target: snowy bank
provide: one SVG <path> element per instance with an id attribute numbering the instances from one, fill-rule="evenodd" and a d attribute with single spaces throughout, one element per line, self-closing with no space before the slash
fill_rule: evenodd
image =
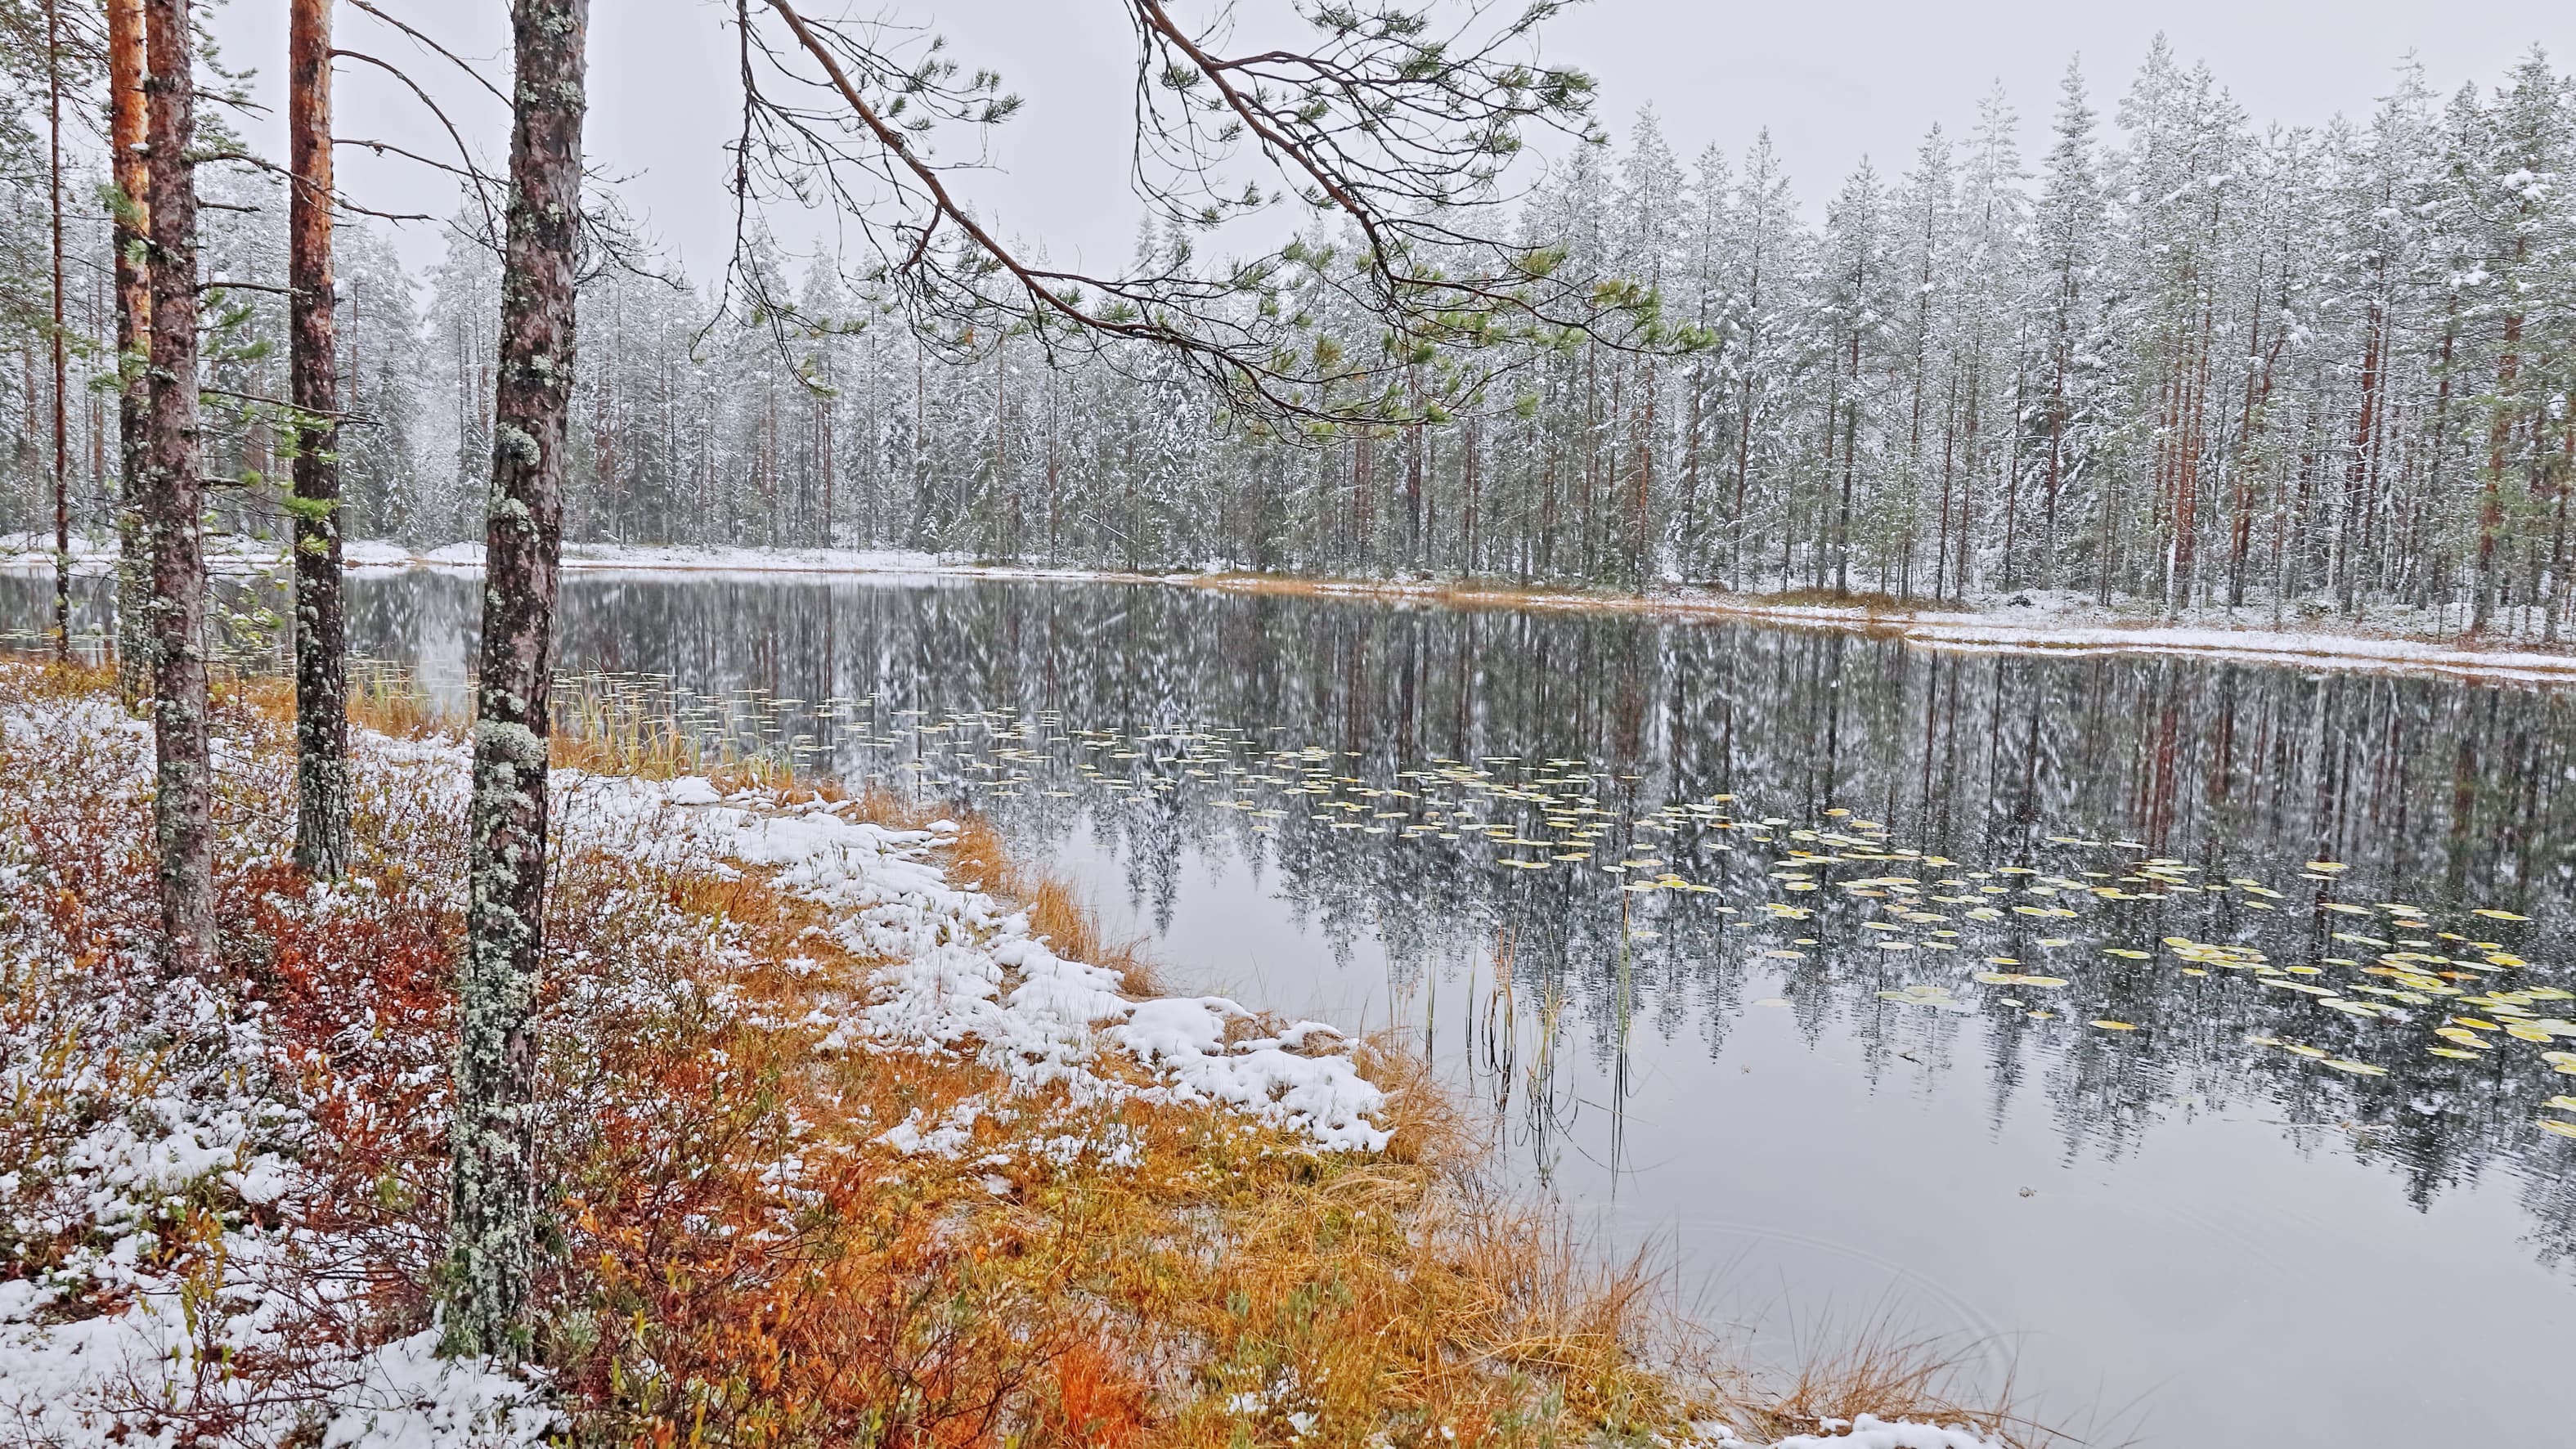
<path id="1" fill-rule="evenodd" d="M 1061 958 L 1030 930 L 1028 914 L 978 889 L 958 885 L 929 857 L 956 828 L 943 820 L 921 830 L 898 830 L 857 817 L 860 802 L 814 799 L 791 805 L 765 788 L 725 794 L 703 777 L 657 781 L 557 772 L 567 843 L 652 841 L 668 866 L 745 865 L 769 870 L 778 888 L 829 909 L 832 935 L 851 953 L 886 960 L 870 979 L 868 1000 L 825 1040 L 835 1048 L 860 1044 L 959 1055 L 1003 1071 L 1018 1090 L 1063 1086 L 1075 1100 L 1213 1104 L 1304 1134 L 1325 1151 L 1383 1150 L 1388 1135 L 1369 1119 L 1385 1105 L 1385 1094 L 1360 1074 L 1340 1033 L 1323 1023 L 1299 1022 L 1272 1036 L 1255 1032 L 1253 1012 L 1226 997 L 1126 1000 L 1117 972 Z"/>
<path id="2" fill-rule="evenodd" d="M 1274 592 L 1455 607 L 1631 615 L 1680 620 L 1743 621 L 1803 628 L 1849 630 L 1943 651 L 2075 656 L 2148 652 L 2309 669 L 2419 673 L 2538 682 L 2576 680 L 2576 648 L 2558 653 L 2518 646 L 2549 642 L 2499 632 L 2489 640 L 2470 640 L 2438 615 L 2388 617 L 2376 633 L 2357 633 L 2322 615 L 2312 628 L 2251 625 L 2264 612 L 2200 609 L 2174 620 L 2121 614 L 2072 597 L 1995 596 L 1966 609 L 1896 609 L 1863 604 L 1808 603 L 1680 588 L 1639 595 L 1480 586 L 1472 583 L 1299 579 L 1226 573 L 1186 581 L 1232 592 Z"/>
<path id="3" fill-rule="evenodd" d="M 2161 654 L 2310 669 L 2411 673 L 2533 682 L 2576 680 L 2576 647 L 2559 653 L 2527 646 L 2556 643 L 2503 630 L 2479 640 L 2465 635 L 2450 614 L 2383 610 L 2373 625 L 2317 615 L 2303 628 L 2260 610 L 2195 609 L 2173 619 L 2118 613 L 2079 596 L 2025 592 L 1976 598 L 1967 609 L 1894 609 L 1857 604 L 1799 603 L 1678 586 L 1646 594 L 1617 594 L 1438 581 L 1313 579 L 1209 569 L 1163 573 L 976 562 L 969 558 L 907 550 L 785 549 L 586 544 L 567 544 L 561 566 L 573 573 L 752 577 L 847 576 L 893 584 L 964 580 L 1150 584 L 1456 607 L 1622 614 L 1688 620 L 1740 620 L 1797 627 L 1854 630 L 1948 652 L 2074 655 Z M 484 546 L 458 542 L 419 552 L 384 540 L 352 540 L 344 546 L 350 568 L 479 572 Z M 282 570 L 283 547 L 271 541 L 227 536 L 209 541 L 208 564 L 220 573 Z M 0 539 L 0 570 L 51 570 L 53 557 L 41 539 Z M 72 552 L 76 572 L 102 573 L 114 563 L 113 545 L 76 539 Z"/>

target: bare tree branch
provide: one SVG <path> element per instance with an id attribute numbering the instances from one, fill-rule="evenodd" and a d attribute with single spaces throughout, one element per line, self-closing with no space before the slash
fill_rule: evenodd
<path id="1" fill-rule="evenodd" d="M 1569 0 L 1537 0 L 1507 20 L 1488 21 L 1486 0 L 1380 0 L 1369 6 L 1296 0 L 1288 8 L 1320 37 L 1311 53 L 1274 47 L 1222 54 L 1225 25 L 1194 34 L 1159 0 L 1127 0 L 1138 46 L 1135 188 L 1164 225 L 1164 237 L 1130 274 L 1103 276 L 1055 268 L 1003 236 L 953 188 L 930 143 L 941 126 L 991 127 L 1018 107 L 987 71 L 962 77 L 936 40 L 899 42 L 886 27 L 807 16 L 793 0 L 735 0 L 744 105 L 735 158 L 737 246 L 728 278 L 781 336 L 795 312 L 754 250 L 750 207 L 769 198 L 832 211 L 861 230 L 879 259 L 868 280 L 893 286 L 931 344 L 966 354 L 997 330 L 1026 329 L 1047 353 L 1142 344 L 1170 351 L 1248 417 L 1317 422 L 1402 422 L 1479 398 L 1493 378 L 1545 349 L 1492 345 L 1589 337 L 1624 349 L 1669 346 L 1644 290 L 1560 275 L 1561 248 L 1512 244 L 1468 228 L 1465 215 L 1500 198 L 1497 182 L 1533 123 L 1590 138 L 1588 78 L 1523 58 L 1538 25 Z M 1280 189 L 1234 185 L 1228 163 L 1245 150 L 1316 215 L 1340 217 L 1357 241 L 1347 253 L 1312 238 L 1212 269 L 1193 262 L 1188 235 L 1280 203 Z M 1354 356 L 1318 331 L 1316 307 L 1352 308 L 1382 329 L 1376 349 Z M 1435 33 L 1434 11 L 1458 13 L 1457 25 Z M 786 32 L 774 45 L 764 15 Z"/>
<path id="2" fill-rule="evenodd" d="M 396 29 L 415 42 L 450 62 L 505 106 L 509 104 L 509 97 L 497 86 L 472 65 L 415 27 L 388 13 L 368 0 L 345 0 L 354 8 Z"/>
<path id="3" fill-rule="evenodd" d="M 331 53 L 334 58 L 348 58 L 376 66 L 395 77 L 433 114 L 447 132 L 458 153 L 463 172 L 471 181 L 471 188 L 491 234 L 498 235 L 499 221 L 489 189 L 499 183 L 477 164 L 459 129 L 424 88 L 399 67 L 372 55 L 335 47 Z"/>

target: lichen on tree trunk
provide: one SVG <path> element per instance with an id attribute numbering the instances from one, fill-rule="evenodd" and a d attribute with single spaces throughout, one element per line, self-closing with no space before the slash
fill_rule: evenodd
<path id="1" fill-rule="evenodd" d="M 198 353 L 196 200 L 193 188 L 193 90 L 189 0 L 145 0 L 151 314 L 149 409 L 139 516 L 150 565 L 150 587 L 144 610 L 153 677 L 159 889 L 167 970 L 205 976 L 215 965 L 212 877 L 211 763 L 208 737 Z"/>
<path id="2" fill-rule="evenodd" d="M 513 0 L 514 109 L 491 486 L 487 507 L 486 572 L 473 750 L 467 939 L 459 984 L 460 1031 L 452 1138 L 450 1256 L 442 1290 L 446 1352 L 521 1357 L 531 1346 L 527 1290 L 535 1263 L 541 1195 L 530 1120 L 535 1058 L 530 1032 L 542 954 L 547 841 L 547 692 L 562 519 L 561 488 L 573 367 L 587 0 Z"/>

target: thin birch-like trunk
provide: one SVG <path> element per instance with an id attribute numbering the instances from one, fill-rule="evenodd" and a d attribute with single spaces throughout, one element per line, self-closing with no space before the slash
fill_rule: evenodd
<path id="1" fill-rule="evenodd" d="M 527 1288 L 537 1259 L 540 1188 L 531 1127 L 535 1067 L 531 1023 L 542 956 L 548 820 L 548 698 L 553 612 L 560 555 L 566 438 L 573 370 L 587 0 L 513 0 L 514 106 L 491 483 L 486 515 L 486 566 L 469 817 L 469 894 L 452 1135 L 450 1254 L 443 1295 L 446 1352 L 522 1358 L 533 1347 Z"/>

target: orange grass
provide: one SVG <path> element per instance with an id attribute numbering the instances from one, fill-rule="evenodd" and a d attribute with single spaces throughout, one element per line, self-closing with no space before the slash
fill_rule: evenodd
<path id="1" fill-rule="evenodd" d="M 1580 1249 L 1554 1218 L 1478 1186 L 1478 1155 L 1455 1107 L 1410 1057 L 1373 1047 L 1364 1059 L 1392 1095 L 1387 1153 L 1344 1156 L 1216 1109 L 1009 1092 L 996 1073 L 959 1058 L 823 1046 L 824 1024 L 863 999 L 872 962 L 841 950 L 817 908 L 761 877 L 645 867 L 632 853 L 598 848 L 558 859 L 548 904 L 541 1143 L 555 1185 L 541 1347 L 582 1443 L 633 1445 L 1525 1446 L 1686 1441 L 1707 1415 L 1773 1430 L 1836 1414 L 1939 1408 L 1924 1375 L 1884 1371 L 1880 1358 L 1778 1391 L 1698 1361 L 1644 1260 L 1607 1264 Z M 315 1125 L 301 1158 L 318 1190 L 288 1210 L 345 1248 L 332 1270 L 366 1291 L 312 1308 L 319 1340 L 377 1342 L 423 1323 L 444 1198 L 443 1067 L 452 1042 L 446 979 L 457 945 L 461 828 L 453 806 L 382 782 L 361 789 L 357 888 L 316 911 L 273 841 L 224 857 L 227 987 L 264 1002 L 284 1078 Z M 140 971 L 113 943 L 149 931 L 148 800 L 53 780 L 35 836 L 68 890 L 47 898 L 62 939 L 94 941 L 94 970 Z M 256 763 L 227 777 L 224 813 L 254 831 L 286 829 L 292 768 L 283 684 L 249 678 L 224 690 L 223 723 Z M 990 826 L 967 816 L 943 863 L 956 879 L 1019 898 L 1064 955 L 1121 961 L 1063 885 L 1018 873 Z M 939 1121 L 967 1102 L 983 1105 L 961 1157 L 899 1156 L 876 1139 L 913 1114 Z M 0 665 L 0 694 L 84 694 L 113 686 L 105 673 Z M 411 693 L 382 687 L 352 698 L 362 722 L 428 729 Z M 570 759 L 660 767 L 680 757 L 611 741 L 570 747 Z M 867 792 L 862 808 L 892 823 L 918 823 L 892 796 Z M 16 1120 L 0 1128 L 0 1172 L 25 1151 Z M 9 1273 L 27 1272 L 44 1245 L 13 1244 Z M 172 1225 L 171 1254 L 201 1241 Z"/>

